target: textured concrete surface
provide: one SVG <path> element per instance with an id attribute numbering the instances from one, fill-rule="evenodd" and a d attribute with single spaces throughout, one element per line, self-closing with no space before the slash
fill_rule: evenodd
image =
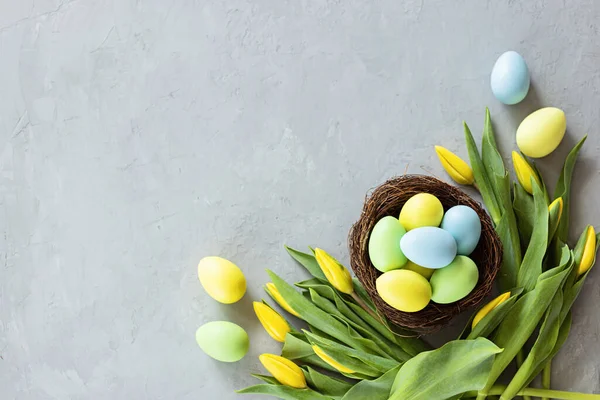
<path id="1" fill-rule="evenodd" d="M 396 173 L 428 171 L 445 178 L 432 149 L 440 143 L 464 156 L 461 122 L 466 119 L 479 134 L 486 104 L 490 106 L 505 155 L 514 147 L 514 130 L 523 117 L 540 106 L 562 106 L 568 117 L 568 137 L 555 154 L 539 163 L 552 187 L 562 159 L 573 142 L 587 132 L 591 135 L 576 169 L 573 237 L 588 223 L 600 225 L 598 168 L 600 83 L 600 5 L 592 0 L 484 2 L 480 1 L 228 0 L 0 0 L 0 229 L 0 391 L 2 399 L 238 399 L 233 390 L 255 383 L 248 373 L 261 371 L 256 355 L 279 350 L 251 315 L 251 300 L 260 298 L 268 267 L 294 281 L 303 275 L 283 251 L 282 245 L 321 245 L 347 262 L 346 233 L 359 214 L 366 191 Z M 594 271 L 575 309 L 572 334 L 554 366 L 556 388 L 600 392 L 600 313 L 600 271 Z M 248 276 L 248 294 L 239 305 L 218 305 L 204 293 L 196 277 L 196 262 L 205 255 L 221 255 L 235 261 Z M 226 365 L 207 358 L 194 343 L 194 330 L 206 321 L 228 319 L 246 327 L 252 339 L 250 354 L 238 364 Z M 524 104 L 505 107 L 493 99 L 487 79 L 497 56 L 509 49 L 520 51 L 531 68 L 533 88 Z"/>

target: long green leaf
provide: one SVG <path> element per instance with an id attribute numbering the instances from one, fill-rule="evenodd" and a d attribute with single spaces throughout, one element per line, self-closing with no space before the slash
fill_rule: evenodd
<path id="1" fill-rule="evenodd" d="M 313 389 L 324 395 L 334 398 L 341 398 L 354 386 L 352 383 L 335 378 L 321 373 L 311 367 L 307 367 L 303 369 L 307 381 L 311 387 Z"/>
<path id="2" fill-rule="evenodd" d="M 510 198 L 510 187 L 508 193 L 504 192 L 502 180 L 504 176 L 508 177 L 502 157 L 498 150 L 493 131 L 490 115 L 489 108 L 486 107 L 486 114 L 483 133 L 482 137 L 481 156 L 483 166 L 491 184 L 492 190 L 495 196 L 499 206 L 502 215 L 505 211 L 506 203 L 502 199 Z"/>
<path id="3" fill-rule="evenodd" d="M 269 384 L 277 385 L 281 384 L 277 381 L 277 379 L 271 376 L 258 374 L 252 374 L 250 375 Z"/>
<path id="4" fill-rule="evenodd" d="M 310 344 L 303 333 L 288 333 L 286 336 L 281 355 L 286 358 L 294 361 L 312 365 L 333 372 L 337 372 L 337 370 L 325 362 L 315 354 Z"/>
<path id="5" fill-rule="evenodd" d="M 526 192 L 520 184 L 514 183 L 514 187 L 513 194 L 514 192 L 513 208 L 517 218 L 519 233 L 523 247 L 526 249 L 529 243 L 535 223 L 535 206 L 533 197 Z"/>
<path id="6" fill-rule="evenodd" d="M 569 222 L 570 218 L 570 203 L 571 183 L 574 167 L 580 150 L 588 136 L 586 135 L 579 141 L 569 153 L 566 159 L 560 176 L 555 188 L 554 199 L 562 196 L 564 204 L 563 210 L 563 214 L 557 230 L 557 236 L 561 241 L 566 243 L 568 239 Z"/>
<path id="7" fill-rule="evenodd" d="M 422 353 L 405 363 L 400 369 L 393 385 L 390 400 L 443 400 L 471 390 L 480 390 L 484 386 L 494 360 L 494 355 L 502 352 L 501 348 L 485 338 L 480 338 L 473 340 L 458 340 L 450 342 L 436 350 Z"/>
<path id="8" fill-rule="evenodd" d="M 503 257 L 502 262 L 498 276 L 498 280 L 500 291 L 503 292 L 510 290 L 517 286 L 517 276 L 520 264 L 516 263 L 516 253 L 521 251 L 513 246 L 513 238 L 510 226 L 510 222 L 507 214 L 502 216 L 502 217 L 496 227 L 496 231 L 503 244 Z"/>
<path id="9" fill-rule="evenodd" d="M 294 259 L 307 270 L 310 274 L 319 279 L 326 280 L 325 276 L 318 264 L 315 257 L 311 254 L 304 253 L 289 247 L 285 245 L 285 248 L 292 258 Z"/>
<path id="10" fill-rule="evenodd" d="M 562 291 L 558 290 L 547 310 L 537 338 L 534 344 L 526 358 L 514 376 L 502 395 L 503 398 L 512 399 L 522 389 L 529 383 L 529 378 L 534 371 L 538 369 L 538 367 L 543 366 L 547 358 L 552 352 L 557 341 L 562 321 L 560 319 L 560 312 L 563 300 Z"/>
<path id="11" fill-rule="evenodd" d="M 490 180 L 486 172 L 474 139 L 468 125 L 464 123 L 464 128 L 466 143 L 468 151 L 471 167 L 473 171 L 476 183 L 482 196 L 484 202 L 487 208 L 490 213 L 495 224 L 498 224 L 502 215 L 500 211 L 499 205 L 494 194 Z"/>
<path id="12" fill-rule="evenodd" d="M 400 365 L 390 370 L 380 377 L 374 380 L 364 380 L 358 383 L 348 391 L 342 400 L 386 400 L 389 398 L 391 387 L 398 372 Z"/>
<path id="13" fill-rule="evenodd" d="M 517 285 L 524 288 L 526 292 L 533 289 L 538 278 L 541 274 L 543 269 L 542 266 L 548 245 L 548 208 L 543 194 L 539 185 L 532 178 L 532 185 L 534 194 L 535 212 L 535 219 L 536 223 L 534 227 L 530 242 L 517 275 Z"/>
<path id="14" fill-rule="evenodd" d="M 482 393 L 486 394 L 504 370 L 522 348 L 535 329 L 544 314 L 556 292 L 561 288 L 570 271 L 567 267 L 570 256 L 560 265 L 547 271 L 540 276 L 534 289 L 521 297 L 515 304 L 499 326 L 493 342 L 504 349 L 503 353 L 496 357 L 485 388 Z"/>
<path id="15" fill-rule="evenodd" d="M 261 394 L 280 398 L 286 400 L 332 400 L 332 398 L 321 394 L 309 388 L 301 389 L 293 388 L 288 386 L 267 384 L 260 384 L 236 391 L 240 394 Z"/>

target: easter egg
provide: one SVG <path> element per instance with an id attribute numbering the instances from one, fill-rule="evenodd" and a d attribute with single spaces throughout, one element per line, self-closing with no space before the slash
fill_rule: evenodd
<path id="1" fill-rule="evenodd" d="M 467 296 L 474 289 L 477 284 L 479 276 L 479 272 L 475 263 L 469 257 L 458 255 L 452 262 L 452 263 L 444 268 L 436 270 L 430 279 L 430 283 L 432 288 L 432 301 L 441 304 L 447 304 L 455 302 Z"/>
<path id="2" fill-rule="evenodd" d="M 520 54 L 514 51 L 507 51 L 498 58 L 492 70 L 490 82 L 492 91 L 495 97 L 504 104 L 511 105 L 521 102 L 527 95 L 530 85 L 530 74 L 526 62 Z"/>
<path id="3" fill-rule="evenodd" d="M 246 281 L 242 272 L 235 264 L 230 261 L 220 257 L 211 256 L 203 258 L 198 265 L 198 277 L 204 289 L 212 298 L 221 303 L 228 304 L 234 303 L 241 299 L 245 293 L 246 289 Z"/>
<path id="4" fill-rule="evenodd" d="M 457 254 L 462 255 L 470 255 L 476 247 L 479 241 L 481 234 L 481 221 L 477 213 L 470 207 L 462 205 L 458 205 L 447 210 L 441 224 L 441 228 L 449 232 L 455 238 L 457 245 Z"/>
<path id="5" fill-rule="evenodd" d="M 428 193 L 420 193 L 411 197 L 403 206 L 400 213 L 399 220 L 403 227 L 408 231 L 419 227 L 428 226 L 439 226 L 443 217 L 444 210 L 442 205 L 438 198 Z"/>
<path id="6" fill-rule="evenodd" d="M 235 362 L 240 360 L 247 354 L 249 347 L 249 338 L 245 330 L 236 324 L 226 321 L 213 321 L 201 326 L 196 332 L 196 340 L 201 349 L 209 356 L 219 361 L 226 362 Z"/>
<path id="7" fill-rule="evenodd" d="M 402 269 L 387 272 L 381 275 L 376 281 L 376 288 L 379 295 L 388 305 L 400 311 L 409 312 L 416 312 L 425 308 L 430 301 L 431 297 L 431 287 L 428 281 L 421 275 L 413 271 Z"/>
<path id="8" fill-rule="evenodd" d="M 400 240 L 406 231 L 397 218 L 390 216 L 386 216 L 376 223 L 369 238 L 368 249 L 370 259 L 374 267 L 383 272 L 402 267 L 408 261 L 402 252 L 399 244 Z"/>
<path id="9" fill-rule="evenodd" d="M 406 257 L 411 261 L 418 265 L 431 269 L 435 269 L 442 268 L 450 264 L 457 254 L 457 243 L 450 233 L 440 228 L 434 227 L 419 227 L 408 232 L 400 239 L 400 247 Z"/>
<path id="10" fill-rule="evenodd" d="M 519 126 L 516 133 L 516 141 L 521 152 L 527 156 L 534 158 L 539 158 L 547 156 L 557 148 L 565 135 L 566 127 L 566 120 L 565 113 L 560 109 L 553 107 L 547 107 L 535 111 L 524 119 Z"/>
<path id="11" fill-rule="evenodd" d="M 403 267 L 403 269 L 413 271 L 418 273 L 427 279 L 429 279 L 435 270 L 433 269 L 426 268 L 416 264 L 412 261 L 408 261 Z"/>

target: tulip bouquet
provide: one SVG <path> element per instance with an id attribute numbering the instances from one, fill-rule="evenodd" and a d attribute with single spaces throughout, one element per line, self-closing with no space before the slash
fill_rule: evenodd
<path id="1" fill-rule="evenodd" d="M 305 253 L 287 247 L 290 255 L 312 275 L 311 279 L 291 285 L 269 270 L 271 281 L 264 289 L 280 307 L 299 321 L 300 331 L 266 302 L 254 302 L 254 308 L 258 318 L 269 335 L 283 344 L 281 355 L 263 354 L 259 359 L 270 375 L 253 375 L 265 383 L 243 389 L 238 393 L 260 393 L 285 399 L 400 400 L 484 399 L 494 396 L 507 400 L 519 396 L 575 400 L 600 399 L 598 395 L 550 390 L 551 361 L 566 341 L 571 325 L 571 309 L 595 260 L 599 239 L 592 226 L 587 226 L 574 248 L 567 244 L 571 179 L 577 155 L 586 138 L 581 140 L 568 155 L 552 198 L 539 172 L 521 153 L 513 152 L 513 163 L 518 183 L 512 183 L 496 144 L 489 114 L 487 110 L 480 153 L 469 128 L 465 123 L 465 136 L 471 166 L 447 149 L 437 146 L 436 150 L 444 169 L 460 185 L 475 185 L 488 209 L 504 247 L 503 262 L 498 280 L 502 294 L 475 312 L 459 337 L 436 350 L 410 333 L 393 328 L 377 311 L 364 289 L 336 259 L 321 249 Z M 517 366 L 517 371 L 507 385 L 496 384 L 500 376 L 513 361 Z M 527 387 L 541 373 L 543 388 Z"/>

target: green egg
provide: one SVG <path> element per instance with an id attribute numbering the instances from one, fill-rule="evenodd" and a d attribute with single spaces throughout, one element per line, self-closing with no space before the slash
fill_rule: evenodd
<path id="1" fill-rule="evenodd" d="M 369 256 L 372 263 L 379 271 L 384 272 L 400 268 L 406 264 L 407 259 L 400 248 L 400 240 L 406 231 L 397 218 L 390 216 L 386 216 L 377 222 L 374 227 L 370 236 L 368 246 Z"/>
<path id="2" fill-rule="evenodd" d="M 201 326 L 196 332 L 196 340 L 201 349 L 209 356 L 219 361 L 226 362 L 235 362 L 240 360 L 247 354 L 249 347 L 249 338 L 245 330 L 239 326 L 233 323 L 225 321 L 213 321 Z"/>
<path id="3" fill-rule="evenodd" d="M 435 270 L 430 279 L 430 283 L 432 287 L 432 301 L 439 304 L 447 304 L 455 302 L 464 298 L 474 289 L 477 284 L 479 276 L 479 272 L 475 263 L 468 257 L 459 255 L 447 266 L 443 268 Z"/>

